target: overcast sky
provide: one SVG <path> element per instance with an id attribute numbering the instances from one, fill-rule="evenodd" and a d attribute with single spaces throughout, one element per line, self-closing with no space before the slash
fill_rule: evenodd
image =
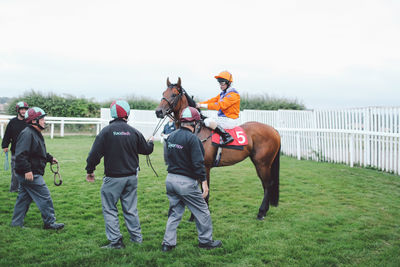
<path id="1" fill-rule="evenodd" d="M 175 82 L 180 76 L 186 91 L 202 100 L 216 96 L 219 92 L 218 84 L 213 77 L 221 71 L 228 70 L 233 74 L 235 88 L 242 94 L 264 94 L 298 100 L 310 108 L 382 106 L 400 106 L 400 1 L 394 0 L 331 0 L 272 1 L 266 0 L 211 0 L 194 1 L 186 0 L 141 1 L 125 0 L 70 0 L 66 1 L 44 0 L 0 0 L 0 96 L 16 97 L 31 89 L 46 93 L 67 94 L 100 100 L 119 99 L 132 95 L 143 96 L 158 100 L 166 86 L 166 77 Z"/>

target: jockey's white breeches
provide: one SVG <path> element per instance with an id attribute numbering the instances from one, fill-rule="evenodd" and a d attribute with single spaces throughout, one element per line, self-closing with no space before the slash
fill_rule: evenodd
<path id="1" fill-rule="evenodd" d="M 239 125 L 239 119 L 233 119 L 226 117 L 219 117 L 215 118 L 206 118 L 204 121 L 205 125 L 210 128 L 214 130 L 217 126 L 218 125 L 225 129 L 232 129 Z"/>

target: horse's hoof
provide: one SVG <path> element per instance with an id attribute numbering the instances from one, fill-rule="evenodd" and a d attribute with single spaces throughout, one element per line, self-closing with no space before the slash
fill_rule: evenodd
<path id="1" fill-rule="evenodd" d="M 257 219 L 261 221 L 265 219 L 265 217 L 263 216 L 257 216 Z"/>

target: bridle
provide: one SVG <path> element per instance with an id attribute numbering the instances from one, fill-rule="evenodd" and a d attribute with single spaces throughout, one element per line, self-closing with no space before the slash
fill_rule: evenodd
<path id="1" fill-rule="evenodd" d="M 171 115 L 174 110 L 181 99 L 183 95 L 184 89 L 181 87 L 177 86 L 177 84 L 173 84 L 169 86 L 168 89 L 172 89 L 175 88 L 178 90 L 178 94 L 172 94 L 171 98 L 169 99 L 163 96 L 161 99 L 161 101 L 166 101 L 168 105 L 168 109 L 166 111 L 166 115 L 172 119 L 175 120 L 172 115 Z"/>
<path id="2" fill-rule="evenodd" d="M 176 120 L 172 115 L 172 113 L 177 105 L 181 99 L 184 92 L 183 88 L 182 88 L 176 84 L 172 84 L 167 88 L 170 89 L 176 88 L 178 90 L 178 94 L 173 94 L 171 98 L 172 99 L 167 99 L 167 98 L 163 96 L 160 101 L 166 101 L 168 105 L 168 108 L 165 115 L 167 116 L 176 122 Z M 160 119 L 152 135 L 154 136 L 162 125 L 166 118 L 165 116 L 164 119 Z M 156 175 L 158 177 L 157 173 L 152 165 L 149 155 L 146 155 L 146 159 L 147 165 L 151 167 L 153 171 Z"/>
<path id="3" fill-rule="evenodd" d="M 178 94 L 176 95 L 172 95 L 171 99 L 170 100 L 166 99 L 168 98 L 162 97 L 161 101 L 164 100 L 168 103 L 168 108 L 165 115 L 172 119 L 175 123 L 178 122 L 179 124 L 179 120 L 178 120 L 172 116 L 173 112 L 183 95 L 184 94 L 186 93 L 184 89 L 176 84 L 173 84 L 168 87 L 168 89 L 173 89 L 174 87 L 178 90 Z M 194 126 L 195 130 L 194 134 L 197 135 L 200 133 L 203 123 L 204 122 L 199 122 Z M 202 143 L 206 141 L 210 138 L 211 138 L 212 134 L 209 135 L 209 136 L 204 139 L 201 140 Z"/>

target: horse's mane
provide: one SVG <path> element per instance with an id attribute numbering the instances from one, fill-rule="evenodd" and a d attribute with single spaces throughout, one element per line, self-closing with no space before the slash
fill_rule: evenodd
<path id="1" fill-rule="evenodd" d="M 192 97 L 190 97 L 186 91 L 186 89 L 185 91 L 182 87 L 182 90 L 186 97 L 188 102 L 188 105 L 192 107 L 196 107 L 196 104 Z"/>
<path id="2" fill-rule="evenodd" d="M 203 120 L 208 117 L 203 115 L 200 109 L 196 108 L 196 103 L 193 98 L 194 97 L 190 97 L 186 91 L 182 88 L 182 90 L 186 97 L 188 102 L 188 105 L 195 108 L 199 111 L 202 121 Z"/>

